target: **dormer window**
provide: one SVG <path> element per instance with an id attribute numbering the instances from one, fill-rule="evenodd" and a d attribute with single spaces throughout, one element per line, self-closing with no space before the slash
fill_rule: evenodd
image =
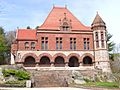
<path id="1" fill-rule="evenodd" d="M 60 30 L 64 31 L 68 31 L 72 28 L 71 25 L 71 20 L 68 20 L 66 17 L 66 13 L 64 13 L 65 16 L 62 21 L 60 18 L 59 22 L 60 20 Z"/>
<path id="2" fill-rule="evenodd" d="M 28 49 L 29 47 L 29 42 L 25 42 L 25 49 Z"/>

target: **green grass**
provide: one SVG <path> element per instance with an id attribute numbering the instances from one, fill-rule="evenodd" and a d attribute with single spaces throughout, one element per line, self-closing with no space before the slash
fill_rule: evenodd
<path id="1" fill-rule="evenodd" d="M 86 86 L 92 86 L 103 87 L 114 88 L 118 88 L 118 83 L 116 82 L 89 82 L 83 85 Z"/>

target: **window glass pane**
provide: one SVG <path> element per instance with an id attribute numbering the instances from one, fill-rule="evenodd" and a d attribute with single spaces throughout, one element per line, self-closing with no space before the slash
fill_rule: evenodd
<path id="1" fill-rule="evenodd" d="M 99 45 L 99 41 L 96 41 L 96 46 L 98 49 Z"/>
<path id="2" fill-rule="evenodd" d="M 41 49 L 44 49 L 44 41 L 42 41 L 42 44 L 41 47 L 42 45 Z"/>
<path id="3" fill-rule="evenodd" d="M 60 42 L 60 49 L 62 49 L 62 42 Z"/>
<path id="4" fill-rule="evenodd" d="M 90 47 L 88 46 L 90 46 L 88 41 L 87 43 L 87 48 L 89 51 Z"/>
<path id="5" fill-rule="evenodd" d="M 25 42 L 25 47 L 29 47 L 29 43 L 27 42 Z"/>
<path id="6" fill-rule="evenodd" d="M 46 41 L 45 48 L 46 49 L 48 49 L 48 41 Z"/>
<path id="7" fill-rule="evenodd" d="M 35 47 L 35 42 L 31 42 L 31 47 Z"/>
<path id="8" fill-rule="evenodd" d="M 70 49 L 72 49 L 72 42 L 70 42 Z"/>
<path id="9" fill-rule="evenodd" d="M 74 42 L 74 49 L 76 49 L 76 42 Z"/>
<path id="10" fill-rule="evenodd" d="M 86 42 L 84 42 L 84 50 L 86 50 Z"/>

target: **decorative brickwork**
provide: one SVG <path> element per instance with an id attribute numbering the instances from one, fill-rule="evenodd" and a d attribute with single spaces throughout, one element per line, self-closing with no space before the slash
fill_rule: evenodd
<path id="1" fill-rule="evenodd" d="M 81 62 L 81 58 L 79 54 L 75 53 L 72 53 L 68 55 L 67 58 L 68 61 L 66 62 L 69 62 L 69 59 L 73 56 L 75 56 L 79 61 L 80 62 Z"/>
<path id="2" fill-rule="evenodd" d="M 53 63 L 54 62 L 55 58 L 59 56 L 63 57 L 66 63 L 67 62 L 67 58 L 66 55 L 65 55 L 62 53 L 58 53 L 54 55 L 52 59 Z"/>
<path id="3" fill-rule="evenodd" d="M 29 57 L 27 56 L 32 56 L 35 60 L 36 62 L 40 59 L 33 53 L 28 53 L 26 54 L 22 57 L 21 62 L 24 62 L 25 58 Z"/>
<path id="4" fill-rule="evenodd" d="M 43 53 L 39 55 L 39 60 L 37 61 L 38 63 L 43 56 L 47 56 L 50 60 L 52 60 L 52 56 L 50 54 L 46 53 Z"/>

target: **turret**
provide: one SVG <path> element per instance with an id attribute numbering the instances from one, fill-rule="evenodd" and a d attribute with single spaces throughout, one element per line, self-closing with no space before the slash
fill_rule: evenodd
<path id="1" fill-rule="evenodd" d="M 106 24 L 105 23 L 99 15 L 98 12 L 92 24 L 91 25 L 91 29 L 93 30 L 94 42 L 94 46 L 95 60 L 95 67 L 100 69 L 104 72 L 111 72 L 109 61 L 109 57 L 107 48 L 107 44 L 106 29 Z"/>
<path id="2" fill-rule="evenodd" d="M 94 38 L 94 42 L 95 50 L 106 49 L 107 49 L 107 46 L 106 41 L 107 43 L 106 39 L 107 41 L 106 34 L 106 24 L 105 23 L 99 15 L 98 12 L 92 24 L 91 25 L 91 29 L 93 30 Z"/>

